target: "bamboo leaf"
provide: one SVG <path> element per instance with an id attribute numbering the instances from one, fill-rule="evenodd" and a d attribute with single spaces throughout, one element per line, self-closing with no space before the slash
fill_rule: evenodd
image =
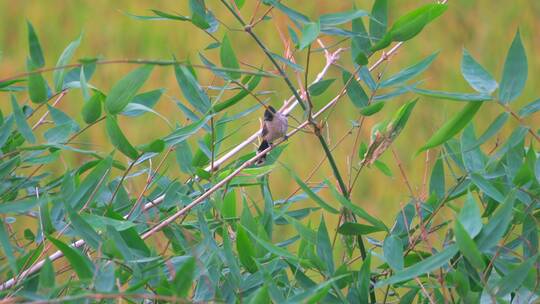
<path id="1" fill-rule="evenodd" d="M 433 148 L 444 143 L 457 134 L 469 123 L 480 108 L 483 102 L 479 102 L 477 103 L 470 103 L 465 106 L 462 111 L 461 111 L 454 116 L 448 121 L 438 130 L 435 133 L 421 149 L 417 153 Z"/>
<path id="2" fill-rule="evenodd" d="M 113 115 L 122 112 L 127 105 L 131 102 L 137 93 L 137 92 L 143 85 L 148 78 L 153 68 L 153 65 L 144 65 L 134 70 L 116 83 L 112 88 L 105 100 L 105 105 L 108 112 Z"/>
<path id="3" fill-rule="evenodd" d="M 106 119 L 106 130 L 110 140 L 114 147 L 127 156 L 134 160 L 134 159 L 138 158 L 139 154 L 135 148 L 130 144 L 128 140 L 122 132 L 119 126 L 115 117 L 110 115 L 108 115 Z"/>
<path id="4" fill-rule="evenodd" d="M 56 68 L 63 66 L 69 63 L 69 61 L 80 44 L 82 37 L 82 33 L 78 38 L 78 39 L 70 43 L 64 50 L 60 56 L 58 61 L 56 65 Z M 60 92 L 63 88 L 64 83 L 65 69 L 61 68 L 62 69 L 56 69 L 53 73 L 53 80 L 56 92 Z M 81 69 L 81 74 L 84 75 L 82 71 Z"/>
<path id="5" fill-rule="evenodd" d="M 507 104 L 509 103 L 521 95 L 527 79 L 528 69 L 527 58 L 521 39 L 519 29 L 515 36 L 511 46 L 508 52 L 504 66 L 502 79 L 500 85 L 499 99 L 503 103 Z"/>

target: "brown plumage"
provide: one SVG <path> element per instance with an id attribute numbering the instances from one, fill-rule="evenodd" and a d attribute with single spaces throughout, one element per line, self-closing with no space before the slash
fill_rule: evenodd
<path id="1" fill-rule="evenodd" d="M 261 137 L 262 141 L 257 151 L 260 152 L 268 148 L 273 142 L 275 140 L 286 136 L 288 125 L 288 121 L 286 116 L 278 112 L 271 106 L 270 106 L 265 110 L 264 114 L 263 127 L 262 125 Z M 265 162 L 266 158 L 266 153 L 257 162 L 257 164 L 261 164 Z"/>

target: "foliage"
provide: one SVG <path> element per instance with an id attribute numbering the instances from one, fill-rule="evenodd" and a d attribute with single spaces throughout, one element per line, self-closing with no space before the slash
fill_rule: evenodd
<path id="1" fill-rule="evenodd" d="M 2 246 L 0 295 L 22 301 L 67 301 L 128 299 L 132 301 L 257 303 L 286 302 L 294 303 L 339 302 L 350 303 L 401 302 L 406 303 L 487 302 L 528 303 L 539 299 L 538 229 L 540 185 L 539 132 L 525 120 L 540 111 L 540 100 L 535 100 L 515 112 L 510 106 L 520 97 L 527 79 L 527 56 L 518 30 L 511 44 L 499 83 L 465 48 L 460 72 L 476 93 L 448 92 L 421 88 L 422 82 L 415 79 L 436 60 L 436 53 L 390 76 L 375 73 L 402 43 L 412 39 L 449 9 L 446 4 L 425 4 L 389 23 L 388 11 L 392 6 L 385 0 L 376 0 L 371 11 L 355 8 L 311 18 L 286 5 L 287 1 L 265 0 L 258 3 L 255 16 L 246 22 L 251 2 L 223 0 L 207 6 L 204 0 L 189 0 L 190 11 L 182 15 L 152 9 L 153 16 L 128 15 L 139 20 L 172 20 L 184 29 L 190 24 L 216 40 L 200 51 L 200 65 L 187 60 L 109 60 L 87 57 L 69 64 L 84 36 L 68 44 L 53 69 L 47 69 L 38 32 L 28 21 L 28 56 L 26 74 L 0 79 L 2 97 L 10 100 L 11 113 L 0 116 L 0 242 Z M 315 186 L 277 158 L 288 151 L 282 140 L 273 144 L 264 165 L 254 164 L 265 153 L 241 152 L 256 136 L 240 144 L 227 155 L 223 144 L 234 131 L 227 128 L 268 104 L 268 91 L 258 90 L 259 83 L 284 81 L 291 90 L 290 109 L 298 102 L 304 121 L 288 135 L 297 137 L 301 128 L 310 130 L 318 140 L 334 175 Z M 391 144 L 404 132 L 413 132 L 407 125 L 424 96 L 464 104 L 462 110 L 450 116 L 418 151 L 417 157 L 437 155 L 428 184 L 419 195 L 414 191 Z M 374 169 L 393 177 L 392 169 L 380 158 L 391 150 L 409 191 L 409 200 L 389 224 L 367 212 L 352 196 L 358 176 Z M 348 130 L 360 139 L 367 120 L 373 127 L 367 143 L 355 140 L 347 184 L 336 160 L 322 126 L 330 114 L 320 117 L 344 98 L 352 103 L 359 114 Z M 184 124 L 170 124 L 167 113 L 159 113 L 155 108 L 165 90 L 140 91 L 157 66 L 171 70 L 184 97 L 177 104 L 187 119 Z M 170 127 L 167 135 L 134 145 L 121 121 L 148 114 L 155 115 Z M 270 11 L 287 16 L 287 42 L 294 52 L 269 50 L 256 32 L 258 24 L 275 22 Z M 278 166 L 286 167 L 299 193 L 283 199 L 275 198 L 269 185 L 270 172 Z M 139 64 L 107 91 L 91 84 L 103 65 Z M 239 26 L 266 58 L 246 64 L 241 56 L 251 50 L 235 49 L 234 39 Z M 477 135 L 474 119 L 488 103 L 498 107 L 500 113 L 481 135 Z M 99 128 L 108 136 L 109 147 L 82 146 L 75 141 L 90 129 Z M 77 114 L 62 110 L 62 97 L 78 90 L 82 92 Z M 326 66 L 321 74 L 310 66 L 310 57 L 325 54 Z M 224 10 L 234 18 L 235 26 L 226 26 L 213 12 Z M 409 98 L 395 113 L 385 110 L 385 104 Z M 176 169 L 171 170 L 165 162 L 172 154 L 186 180 L 182 180 Z M 212 62 L 208 54 L 219 47 L 220 65 Z M 338 72 L 341 82 L 327 75 L 328 68 Z M 337 59 L 343 52 L 350 52 L 349 59 Z M 310 207 L 300 209 L 298 201 L 306 201 Z M 515 127 L 506 123 L 510 117 L 519 123 Z M 134 185 L 143 179 L 142 190 Z M 384 50 L 397 41 L 392 51 Z M 252 194 L 262 197 L 261 205 Z M 299 79 L 298 88 L 291 79 Z"/>

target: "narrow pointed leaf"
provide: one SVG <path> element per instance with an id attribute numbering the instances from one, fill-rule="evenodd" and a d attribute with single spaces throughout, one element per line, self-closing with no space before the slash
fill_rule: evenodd
<path id="1" fill-rule="evenodd" d="M 408 67 L 380 83 L 380 87 L 382 88 L 400 84 L 420 74 L 426 70 L 437 56 L 438 52 L 429 56 L 416 64 L 412 66 Z"/>
<path id="2" fill-rule="evenodd" d="M 343 83 L 346 84 L 346 88 L 347 94 L 352 103 L 358 108 L 362 108 L 368 105 L 368 101 L 369 99 L 362 86 L 358 83 L 353 75 L 347 71 L 343 70 L 342 75 Z"/>
<path id="3" fill-rule="evenodd" d="M 62 53 L 60 56 L 58 61 L 56 65 L 57 68 L 65 65 L 69 63 L 69 61 L 80 44 L 82 37 L 82 33 L 78 38 L 78 39 L 70 43 Z M 53 73 L 53 80 L 56 92 L 60 92 L 63 88 L 65 72 L 65 69 L 56 69 Z"/>
<path id="4" fill-rule="evenodd" d="M 435 147 L 442 144 L 457 134 L 469 123 L 480 108 L 483 102 L 479 102 L 477 103 L 470 103 L 465 106 L 462 111 L 461 111 L 454 116 L 448 121 L 438 130 L 435 133 L 428 141 L 419 151 L 418 153 Z"/>
<path id="5" fill-rule="evenodd" d="M 511 46 L 508 52 L 504 66 L 502 79 L 500 85 L 499 98 L 501 102 L 506 104 L 512 101 L 521 95 L 527 79 L 528 69 L 527 58 L 521 39 L 519 29 L 515 36 Z"/>
<path id="6" fill-rule="evenodd" d="M 413 278 L 417 277 L 435 270 L 443 266 L 457 253 L 458 249 L 456 245 L 451 245 L 438 253 L 427 258 L 409 267 L 397 272 L 389 278 L 378 282 L 374 287 L 380 287 L 397 283 L 409 280 Z"/>
<path id="7" fill-rule="evenodd" d="M 321 26 L 333 26 L 343 24 L 351 21 L 355 19 L 370 15 L 366 11 L 360 10 L 351 10 L 337 13 L 325 14 L 320 16 L 320 22 Z"/>
<path id="8" fill-rule="evenodd" d="M 237 70 L 241 68 L 238 62 L 237 58 L 233 49 L 228 35 L 224 35 L 224 37 L 222 41 L 220 55 L 222 66 L 229 69 L 233 69 Z M 233 79 L 239 79 L 242 75 L 238 72 L 227 72 L 228 76 Z"/>
<path id="9" fill-rule="evenodd" d="M 210 101 L 207 95 L 202 89 L 190 70 L 186 66 L 176 65 L 175 68 L 175 73 L 177 81 L 185 97 L 190 104 L 201 113 L 204 114 L 209 110 L 210 106 Z"/>
<path id="10" fill-rule="evenodd" d="M 48 240 L 63 253 L 66 258 L 75 271 L 80 280 L 91 280 L 93 276 L 93 266 L 90 260 L 78 250 L 72 247 L 67 245 L 59 240 L 49 236 Z"/>
<path id="11" fill-rule="evenodd" d="M 36 68 L 40 68 L 44 66 L 45 62 L 43 54 L 38 37 L 32 24 L 28 21 L 27 22 L 28 32 L 28 36 L 29 50 L 31 61 L 32 59 L 33 64 Z"/>
<path id="12" fill-rule="evenodd" d="M 461 72 L 464 77 L 472 88 L 478 92 L 483 93 L 490 94 L 497 89 L 498 85 L 496 81 L 492 77 L 471 55 L 466 49 L 463 49 L 463 54 L 461 64 Z"/>
<path id="13" fill-rule="evenodd" d="M 84 121 L 88 124 L 90 124 L 96 121 L 100 118 L 102 111 L 102 104 L 105 100 L 105 96 L 99 92 L 95 92 L 89 100 L 84 103 L 81 113 Z"/>
<path id="14" fill-rule="evenodd" d="M 320 26 L 319 22 L 311 22 L 306 24 L 302 30 L 302 35 L 299 42 L 299 49 L 302 50 L 310 45 L 318 36 L 320 32 Z"/>
<path id="15" fill-rule="evenodd" d="M 383 245 L 383 249 L 384 257 L 389 266 L 396 271 L 402 270 L 404 266 L 403 249 L 403 244 L 401 239 L 397 235 L 391 234 L 385 238 Z"/>
<path id="16" fill-rule="evenodd" d="M 383 37 L 386 32 L 387 28 L 388 6 L 387 0 L 376 0 L 373 5 L 371 15 L 369 27 L 369 31 L 372 41 L 376 43 Z"/>
<path id="17" fill-rule="evenodd" d="M 461 252 L 474 267 L 481 271 L 485 268 L 485 264 L 483 260 L 482 256 L 475 242 L 467 232 L 459 220 L 455 222 L 454 231 L 457 244 Z"/>
<path id="18" fill-rule="evenodd" d="M 36 139 L 31 129 L 26 120 L 26 118 L 21 109 L 14 95 L 11 95 L 11 103 L 14 117 L 16 125 L 18 130 L 21 134 L 28 142 L 32 144 L 36 142 Z"/>
<path id="19" fill-rule="evenodd" d="M 296 182 L 300 187 L 309 197 L 311 199 L 321 207 L 329 212 L 334 213 L 332 214 L 337 214 L 340 212 L 327 203 L 319 196 L 307 185 L 292 171 L 288 172 L 292 175 Z"/>
<path id="20" fill-rule="evenodd" d="M 112 88 L 105 100 L 105 105 L 109 113 L 114 114 L 120 113 L 133 99 L 139 90 L 143 85 L 149 76 L 153 68 L 153 65 L 144 65 L 134 70 L 116 83 Z"/>
<path id="21" fill-rule="evenodd" d="M 114 147 L 127 156 L 132 159 L 136 159 L 139 155 L 137 151 L 129 142 L 123 133 L 118 125 L 117 121 L 115 117 L 109 115 L 106 119 L 106 130 L 110 140 Z"/>

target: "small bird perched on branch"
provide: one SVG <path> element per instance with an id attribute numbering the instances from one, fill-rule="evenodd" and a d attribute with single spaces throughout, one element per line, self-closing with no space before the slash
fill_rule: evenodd
<path id="1" fill-rule="evenodd" d="M 264 113 L 264 118 L 262 126 L 261 137 L 262 141 L 257 151 L 260 152 L 266 149 L 272 145 L 273 141 L 282 137 L 286 138 L 286 134 L 288 127 L 288 121 L 286 116 L 276 111 L 272 106 L 268 106 Z M 265 154 L 255 163 L 259 165 L 264 163 L 266 159 L 266 154 Z"/>

